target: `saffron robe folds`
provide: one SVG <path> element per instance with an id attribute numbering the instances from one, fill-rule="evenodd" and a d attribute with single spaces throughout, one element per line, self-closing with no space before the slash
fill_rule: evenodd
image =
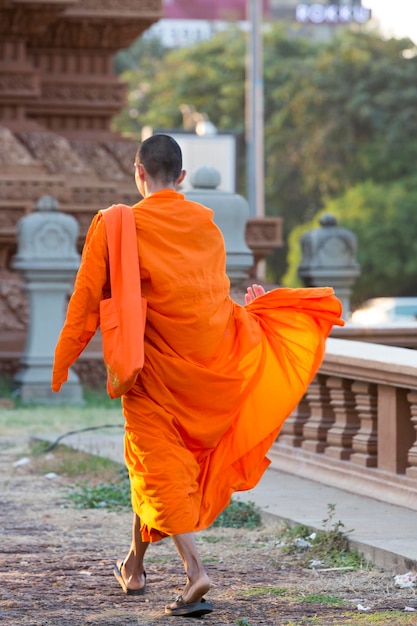
<path id="1" fill-rule="evenodd" d="M 269 463 L 266 455 L 286 419 L 301 399 L 319 367 L 324 354 L 326 338 L 334 324 L 341 324 L 341 305 L 331 288 L 276 289 L 241 307 L 229 297 L 230 284 L 225 272 L 225 253 L 222 235 L 213 221 L 213 212 L 172 190 L 164 189 L 133 206 L 137 231 L 143 296 L 148 303 L 145 337 L 145 365 L 133 388 L 121 398 L 126 425 L 125 457 L 131 480 L 133 509 L 141 519 L 143 540 L 156 541 L 165 536 L 200 530 L 209 526 L 228 504 L 233 493 L 256 485 Z M 90 226 L 66 320 L 56 347 L 52 389 L 58 390 L 66 378 L 68 370 L 92 337 L 99 323 L 99 302 L 108 288 L 108 263 L 104 224 L 99 213 Z"/>

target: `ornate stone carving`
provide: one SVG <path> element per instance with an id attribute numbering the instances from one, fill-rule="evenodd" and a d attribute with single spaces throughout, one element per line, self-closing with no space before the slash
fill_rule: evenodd
<path id="1" fill-rule="evenodd" d="M 38 47 L 66 49 L 102 50 L 113 51 L 129 46 L 146 28 L 150 26 L 153 20 L 137 19 L 131 19 L 127 15 L 121 21 L 120 16 L 109 23 L 109 18 L 102 15 L 102 20 L 86 21 L 84 17 L 77 21 L 62 20 L 53 25 L 44 33 L 32 42 Z"/>
<path id="2" fill-rule="evenodd" d="M 20 143 L 15 135 L 6 127 L 0 126 L 0 164 L 23 165 L 31 165 L 35 163 L 35 161 L 28 150 Z M 5 198 L 5 195 L 0 197 Z"/>
<path id="3" fill-rule="evenodd" d="M 67 11 L 67 15 L 79 15 L 85 13 L 97 13 L 102 14 L 107 11 L 116 11 L 119 16 L 123 16 L 124 13 L 134 14 L 136 16 L 140 16 L 153 17 L 157 18 L 162 17 L 161 0 L 141 0 L 141 3 L 136 0 L 83 0 L 80 4 Z"/>
<path id="4" fill-rule="evenodd" d="M 133 204 L 140 198 L 134 183 L 133 163 L 137 147 L 135 143 L 118 139 L 110 130 L 111 117 L 121 109 L 124 103 L 124 87 L 112 72 L 111 54 L 118 49 L 126 47 L 162 15 L 162 0 L 0 0 L 0 330 L 21 331 L 24 335 L 28 320 L 26 296 L 18 276 L 9 271 L 11 260 L 16 251 L 16 232 L 19 219 L 32 211 L 41 196 L 52 195 L 59 201 L 61 210 L 77 218 L 80 228 L 77 247 L 81 250 L 87 230 L 96 211 L 117 202 Z M 21 342 L 16 340 L 14 348 L 9 346 L 8 334 L 2 333 L 0 371 L 5 371 L 4 366 L 12 351 L 22 350 Z"/>
<path id="5" fill-rule="evenodd" d="M 132 176 L 133 169 L 133 165 L 138 146 L 132 141 L 110 141 L 102 143 L 106 148 L 117 160 L 122 169 L 127 175 Z"/>
<path id="6" fill-rule="evenodd" d="M 123 85 L 119 83 L 109 84 L 95 84 L 91 82 L 87 84 L 79 84 L 74 76 L 72 81 L 64 83 L 53 82 L 43 82 L 41 91 L 40 104 L 43 109 L 50 109 L 54 102 L 65 103 L 66 106 L 71 106 L 77 109 L 86 105 L 93 106 L 99 106 L 101 111 L 103 108 L 103 104 L 112 106 L 118 112 L 125 102 L 125 89 Z"/>
<path id="7" fill-rule="evenodd" d="M 27 145 L 38 160 L 46 167 L 48 172 L 55 173 L 85 175 L 94 175 L 92 168 L 80 158 L 78 154 L 72 149 L 68 140 L 60 135 L 46 131 L 38 132 L 25 132 L 19 134 L 20 139 Z M 48 195 L 55 195 L 51 193 Z"/>
<path id="8" fill-rule="evenodd" d="M 54 22 L 62 11 L 69 6 L 74 3 L 74 0 L 50 0 L 50 2 L 35 3 L 24 2 L 23 6 L 19 6 L 18 1 L 12 3 L 8 2 L 6 6 L 0 6 L 0 35 L 5 36 L 10 36 L 23 35 L 28 36 L 41 33 L 45 31 L 49 24 Z"/>
<path id="9" fill-rule="evenodd" d="M 25 211 L 23 207 L 17 208 L 6 208 L 0 207 L 0 231 L 10 230 L 14 231 L 16 227 L 18 221 L 25 215 Z"/>
<path id="10" fill-rule="evenodd" d="M 249 247 L 260 247 L 269 249 L 271 250 L 282 245 L 282 218 L 276 217 L 258 217 L 256 218 L 250 218 L 247 223 L 246 232 L 246 239 Z"/>
<path id="11" fill-rule="evenodd" d="M 20 280 L 16 275 L 6 271 L 1 271 L 0 276 L 0 331 L 25 329 L 28 319 L 28 305 L 26 296 L 22 289 L 22 285 Z"/>
<path id="12" fill-rule="evenodd" d="M 27 96 L 33 96 L 38 94 L 38 82 L 33 74 L 19 72 L 21 73 L 12 74 L 0 73 L 0 95 L 3 96 L 4 94 L 22 97 Z"/>
<path id="13" fill-rule="evenodd" d="M 113 155 L 106 150 L 102 145 L 91 142 L 83 141 L 72 141 L 71 146 L 79 156 L 93 168 L 99 178 L 105 180 L 123 180 L 127 177 L 121 169 L 118 162 L 114 159 Z M 133 178 L 133 168 L 131 168 L 131 175 Z"/>
<path id="14" fill-rule="evenodd" d="M 0 176 L 0 198 L 6 198 L 11 201 L 18 201 L 29 200 L 34 202 L 39 199 L 42 195 L 48 194 L 53 195 L 60 201 L 68 201 L 69 197 L 68 189 L 63 178 L 42 176 L 37 178 L 32 176 L 22 180 L 16 177 L 12 178 Z"/>

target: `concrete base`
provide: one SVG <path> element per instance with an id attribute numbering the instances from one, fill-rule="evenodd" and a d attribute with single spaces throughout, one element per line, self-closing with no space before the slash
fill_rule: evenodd
<path id="1" fill-rule="evenodd" d="M 37 366 L 22 367 L 14 378 L 14 382 L 16 390 L 16 394 L 23 404 L 69 405 L 84 405 L 83 391 L 77 375 L 70 369 L 68 380 L 63 386 L 59 393 L 54 393 L 51 389 L 51 367 Z"/>
<path id="2" fill-rule="evenodd" d="M 287 472 L 301 478 L 314 476 L 314 480 L 325 485 L 348 491 L 354 494 L 371 498 L 400 507 L 405 507 L 417 512 L 417 486 L 415 480 L 405 475 L 395 475 L 375 468 L 365 469 L 349 462 L 322 455 L 314 454 L 299 448 L 291 448 L 277 441 L 267 454 L 271 461 L 271 469 Z"/>

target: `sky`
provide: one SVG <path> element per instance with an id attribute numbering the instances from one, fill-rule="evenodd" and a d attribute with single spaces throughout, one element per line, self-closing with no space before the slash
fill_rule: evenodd
<path id="1" fill-rule="evenodd" d="M 379 20 L 382 33 L 388 36 L 403 37 L 408 37 L 417 43 L 417 4 L 416 0 L 362 0 L 363 6 L 372 10 L 373 17 Z"/>

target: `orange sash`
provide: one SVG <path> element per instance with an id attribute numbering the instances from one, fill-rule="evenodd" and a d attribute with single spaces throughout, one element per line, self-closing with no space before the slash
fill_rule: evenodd
<path id="1" fill-rule="evenodd" d="M 117 398 L 127 392 L 134 384 L 144 364 L 144 343 L 143 339 L 146 320 L 147 300 L 141 297 L 141 287 L 135 221 L 132 209 L 124 205 L 114 205 L 108 209 L 101 211 L 105 223 L 109 255 L 111 296 L 100 301 L 100 325 L 102 336 L 103 356 L 107 371 L 107 391 L 110 398 Z"/>

